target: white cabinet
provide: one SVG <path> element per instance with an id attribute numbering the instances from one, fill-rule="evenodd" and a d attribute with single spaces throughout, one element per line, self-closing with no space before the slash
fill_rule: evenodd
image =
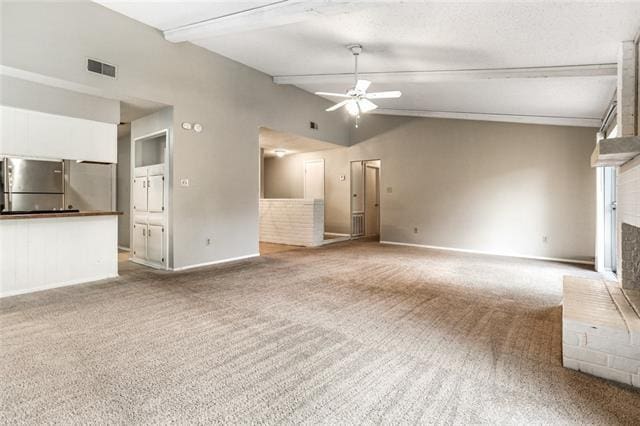
<path id="1" fill-rule="evenodd" d="M 134 223 L 133 228 L 133 254 L 134 258 L 138 259 L 150 264 L 161 265 L 165 265 L 164 246 L 164 226 L 160 225 L 147 224 L 143 223 Z"/>
<path id="2" fill-rule="evenodd" d="M 147 245 L 147 224 L 134 223 L 133 228 L 132 242 L 133 256 L 142 259 L 146 259 Z"/>
<path id="3" fill-rule="evenodd" d="M 151 212 L 160 212 L 164 211 L 164 176 L 158 175 L 154 176 L 149 176 L 147 182 L 147 191 L 148 197 L 147 210 Z"/>
<path id="4" fill-rule="evenodd" d="M 154 263 L 160 264 L 164 264 L 164 252 L 163 248 L 164 232 L 164 227 L 159 225 L 153 225 L 149 224 L 147 230 L 147 260 Z"/>
<path id="5" fill-rule="evenodd" d="M 165 230 L 166 219 L 165 204 L 165 193 L 166 189 L 163 163 L 149 166 L 136 167 L 133 174 L 132 187 L 132 206 L 133 228 L 132 232 L 133 250 L 132 259 L 149 266 L 160 267 L 166 267 L 166 254 L 167 240 Z"/>
<path id="6" fill-rule="evenodd" d="M 133 197 L 133 209 L 137 211 L 147 211 L 148 204 L 147 183 L 147 177 L 145 176 L 143 177 L 138 177 L 134 178 L 132 191 Z"/>
<path id="7" fill-rule="evenodd" d="M 1 111 L 0 150 L 0 155 L 58 159 L 80 160 L 113 163 L 117 162 L 117 124 L 100 122 L 4 106 L 0 106 Z"/>

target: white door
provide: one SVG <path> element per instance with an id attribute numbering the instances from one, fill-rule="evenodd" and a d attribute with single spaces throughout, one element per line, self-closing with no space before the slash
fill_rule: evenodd
<path id="1" fill-rule="evenodd" d="M 147 211 L 147 177 L 136 177 L 133 181 L 133 209 L 140 211 Z"/>
<path id="2" fill-rule="evenodd" d="M 140 259 L 147 259 L 147 224 L 134 223 L 133 228 L 133 241 L 132 243 L 133 257 Z"/>
<path id="3" fill-rule="evenodd" d="M 163 248 L 163 226 L 159 225 L 148 225 L 147 244 L 147 260 L 155 263 L 162 264 L 164 263 Z"/>
<path id="4" fill-rule="evenodd" d="M 164 183 L 163 176 L 159 175 L 155 176 L 149 176 L 147 184 L 148 190 L 148 211 L 153 212 L 162 212 L 164 209 Z"/>
<path id="5" fill-rule="evenodd" d="M 366 236 L 374 236 L 379 234 L 379 168 L 373 167 L 367 165 L 365 169 L 365 220 Z"/>
<path id="6" fill-rule="evenodd" d="M 324 159 L 316 160 L 305 161 L 304 166 L 304 199 L 324 199 Z"/>

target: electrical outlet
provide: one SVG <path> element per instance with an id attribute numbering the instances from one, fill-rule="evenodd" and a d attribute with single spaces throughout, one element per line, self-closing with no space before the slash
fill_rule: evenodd
<path id="1" fill-rule="evenodd" d="M 543 236 L 542 238 L 542 242 L 544 243 L 548 243 L 548 238 L 547 236 Z"/>
<path id="2" fill-rule="evenodd" d="M 416 227 L 415 226 L 413 230 L 414 234 L 417 234 L 418 232 L 418 228 Z"/>
<path id="3" fill-rule="evenodd" d="M 184 178 L 180 179 L 180 185 L 183 187 L 189 187 L 189 185 L 190 183 L 188 178 Z"/>
<path id="4" fill-rule="evenodd" d="M 210 246 L 211 244 L 211 238 L 207 238 L 206 241 L 206 246 Z"/>
<path id="5" fill-rule="evenodd" d="M 340 181 L 345 181 L 346 177 L 345 175 L 340 175 L 339 178 Z"/>
<path id="6" fill-rule="evenodd" d="M 392 187 L 387 187 L 386 190 L 387 193 L 392 193 L 393 189 L 392 191 Z"/>

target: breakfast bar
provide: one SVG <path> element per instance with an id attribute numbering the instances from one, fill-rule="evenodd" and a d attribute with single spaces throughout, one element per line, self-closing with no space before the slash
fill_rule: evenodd
<path id="1" fill-rule="evenodd" d="M 117 253 L 117 225 L 120 212 L 108 211 L 63 212 L 16 214 L 0 215 L 0 297 L 8 296 L 114 277 L 118 276 Z"/>

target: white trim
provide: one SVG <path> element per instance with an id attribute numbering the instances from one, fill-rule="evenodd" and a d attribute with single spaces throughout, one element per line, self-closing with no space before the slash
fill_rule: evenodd
<path id="1" fill-rule="evenodd" d="M 406 83 L 411 82 L 416 83 L 454 81 L 469 81 L 489 79 L 515 79 L 548 78 L 587 77 L 609 78 L 614 79 L 617 75 L 617 63 L 606 63 L 602 64 L 593 64 L 558 66 L 510 68 L 466 69 L 419 71 L 363 72 L 359 72 L 359 78 L 375 81 L 377 83 Z M 352 83 L 354 78 L 352 73 L 340 73 L 336 74 L 314 74 L 273 76 L 273 83 L 278 84 L 303 85 L 307 84 Z"/>
<path id="2" fill-rule="evenodd" d="M 113 274 L 100 275 L 92 277 L 72 280 L 60 283 L 56 283 L 48 285 L 32 288 L 17 290 L 18 291 L 6 292 L 0 293 L 0 298 L 8 297 L 47 290 L 57 288 L 89 283 L 109 279 L 118 278 L 117 272 L 114 276 Z"/>
<path id="3" fill-rule="evenodd" d="M 370 113 L 374 114 L 404 116 L 432 118 L 442 118 L 468 120 L 519 123 L 530 124 L 553 125 L 583 127 L 592 127 L 597 128 L 601 126 L 601 118 L 563 117 L 505 114 L 465 112 L 441 111 L 379 108 Z"/>
<path id="4" fill-rule="evenodd" d="M 119 244 L 118 249 L 120 250 L 129 252 L 130 251 L 130 247 L 120 246 Z"/>
<path id="5" fill-rule="evenodd" d="M 267 4 L 251 7 L 224 15 L 190 23 L 163 31 L 165 39 L 175 43 L 179 42 L 199 40 L 209 37 L 228 35 L 246 31 L 264 29 L 311 20 L 321 16 L 357 11 L 361 6 L 355 2 L 336 2 L 300 0 L 273 0 Z"/>
<path id="6" fill-rule="evenodd" d="M 490 255 L 494 256 L 509 257 L 537 260 L 561 262 L 566 263 L 573 263 L 589 265 L 594 265 L 594 261 L 589 261 L 573 259 L 547 257 L 535 256 L 511 253 L 504 253 L 465 249 L 447 247 L 428 245 L 408 243 L 385 241 L 380 241 L 380 244 L 385 244 L 394 245 L 415 247 L 440 250 L 474 254 Z"/>
<path id="7" fill-rule="evenodd" d="M 344 237 L 348 237 L 351 235 L 349 234 L 343 233 L 325 232 L 324 233 L 325 235 L 334 236 Z"/>
<path id="8" fill-rule="evenodd" d="M 192 269 L 202 267 L 219 264 L 231 262 L 248 259 L 251 258 L 258 257 L 261 255 L 258 253 L 251 254 L 237 257 L 236 257 L 219 260 L 215 261 L 207 262 L 185 266 L 170 269 L 176 271 L 180 271 Z"/>

